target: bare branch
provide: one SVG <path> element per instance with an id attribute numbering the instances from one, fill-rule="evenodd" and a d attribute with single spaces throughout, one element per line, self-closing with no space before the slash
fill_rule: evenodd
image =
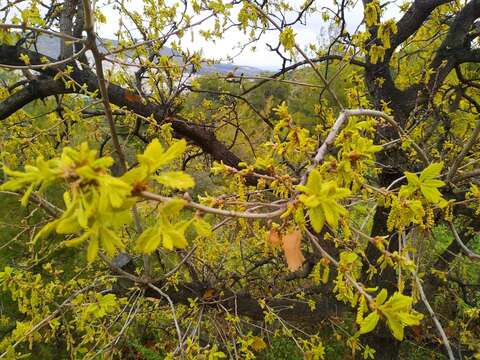
<path id="1" fill-rule="evenodd" d="M 230 210 L 226 210 L 209 207 L 204 205 L 193 202 L 189 197 L 184 198 L 186 202 L 185 206 L 191 208 L 207 213 L 210 213 L 222 216 L 229 217 L 247 218 L 254 219 L 268 219 L 273 218 L 279 216 L 286 211 L 286 206 L 283 206 L 279 209 L 275 211 L 267 213 L 263 213 L 241 212 Z M 167 202 L 172 200 L 172 198 L 167 197 L 145 191 L 142 191 L 139 195 L 146 199 L 152 200 L 160 202 Z"/>
<path id="2" fill-rule="evenodd" d="M 470 259 L 480 260 L 480 255 L 475 253 L 466 246 L 461 239 L 453 223 L 449 222 L 448 224 L 449 224 L 450 229 L 452 232 L 456 241 L 460 246 L 461 248 Z"/>

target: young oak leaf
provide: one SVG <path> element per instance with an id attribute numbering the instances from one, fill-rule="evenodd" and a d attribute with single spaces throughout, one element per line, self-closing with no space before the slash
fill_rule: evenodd
<path id="1" fill-rule="evenodd" d="M 24 193 L 21 199 L 21 205 L 26 206 L 30 197 L 34 190 L 38 187 L 40 192 L 44 190 L 48 185 L 55 181 L 59 177 L 61 172 L 59 169 L 57 160 L 53 159 L 46 161 L 40 155 L 36 160 L 35 165 L 25 165 L 24 172 L 12 170 L 4 165 L 3 168 L 4 173 L 10 177 L 10 179 L 0 186 L 0 190 L 4 190 L 17 191 L 27 187 L 27 189 Z"/>
<path id="2" fill-rule="evenodd" d="M 112 208 L 116 209 L 121 207 L 130 195 L 131 191 L 131 186 L 125 182 L 117 178 L 110 176 L 104 176 L 98 178 L 100 197 L 99 201 L 99 205 L 101 209 L 106 211 L 108 208 Z"/>
<path id="3" fill-rule="evenodd" d="M 164 153 L 164 149 L 159 140 L 155 139 L 147 145 L 143 154 L 136 155 L 138 160 L 141 165 L 146 165 L 151 171 L 155 171 L 157 167 L 157 163 Z"/>
<path id="4" fill-rule="evenodd" d="M 387 318 L 387 324 L 392 332 L 393 336 L 400 341 L 402 341 L 404 336 L 404 328 L 407 326 L 419 325 L 421 320 L 423 319 L 423 315 L 412 309 L 413 299 L 412 297 L 404 295 L 398 292 L 395 292 L 388 301 L 378 307 L 378 310 Z"/>
<path id="5" fill-rule="evenodd" d="M 182 140 L 177 141 L 167 149 L 167 151 L 163 154 L 162 159 L 157 162 L 158 166 L 163 166 L 169 163 L 175 159 L 183 155 L 186 150 L 187 144 L 186 142 L 183 138 Z"/>
<path id="6" fill-rule="evenodd" d="M 375 310 L 366 317 L 360 322 L 360 328 L 357 334 L 365 334 L 370 332 L 374 330 L 378 323 L 380 316 L 377 310 Z M 378 294 L 375 299 L 375 303 L 377 307 L 383 304 L 387 298 L 388 294 L 386 289 L 382 289 Z"/>
<path id="7" fill-rule="evenodd" d="M 166 171 L 155 177 L 154 178 L 157 182 L 165 186 L 176 189 L 183 190 L 194 187 L 195 183 L 194 179 L 188 174 L 182 171 Z"/>
<path id="8" fill-rule="evenodd" d="M 440 203 L 443 199 L 442 195 L 438 189 L 446 184 L 441 180 L 435 179 L 439 177 L 441 172 L 443 168 L 443 162 L 440 163 L 435 163 L 430 165 L 421 172 L 419 180 L 420 180 L 421 184 L 420 190 L 426 199 L 434 203 Z"/>
<path id="9" fill-rule="evenodd" d="M 298 229 L 286 234 L 282 238 L 282 246 L 289 270 L 294 271 L 298 270 L 303 264 L 305 260 L 301 250 L 301 233 Z"/>
<path id="10" fill-rule="evenodd" d="M 387 324 L 396 340 L 402 341 L 404 336 L 404 328 L 407 326 L 415 326 L 419 324 L 424 315 L 412 309 L 413 298 L 396 292 L 391 296 L 389 300 L 385 302 L 388 295 L 386 289 L 382 289 L 377 296 L 375 300 L 376 306 L 376 310 L 375 310 L 362 320 L 358 334 L 363 334 L 368 333 L 374 330 L 380 318 L 380 313 L 386 318 Z"/>
<path id="11" fill-rule="evenodd" d="M 168 250 L 173 250 L 175 246 L 175 248 L 183 249 L 187 247 L 188 243 L 185 237 L 184 233 L 190 222 L 186 221 L 184 222 L 175 224 L 175 226 L 170 226 L 162 232 L 163 247 Z"/>
<path id="12" fill-rule="evenodd" d="M 159 214 L 156 225 L 145 230 L 139 237 L 136 242 L 136 250 L 143 253 L 150 253 L 161 246 L 168 250 L 172 250 L 175 248 L 185 248 L 188 244 L 185 236 L 185 232 L 187 228 L 194 220 L 182 221 L 176 223 L 172 223 L 172 220 L 178 218 L 178 215 L 185 205 L 186 201 L 182 199 L 174 199 L 162 204 L 159 208 Z"/>
<path id="13" fill-rule="evenodd" d="M 380 317 L 377 311 L 375 311 L 371 313 L 366 317 L 363 320 L 360 324 L 360 329 L 358 333 L 361 334 L 365 334 L 370 332 L 374 330 L 380 318 Z"/>
<path id="14" fill-rule="evenodd" d="M 211 237 L 213 233 L 211 225 L 206 221 L 197 215 L 193 220 L 193 225 L 196 232 L 198 236 L 207 237 L 205 238 Z"/>
<path id="15" fill-rule="evenodd" d="M 124 173 L 121 180 L 128 184 L 132 185 L 136 188 L 146 186 L 146 182 L 152 174 L 153 174 L 159 169 L 184 153 L 186 149 L 186 141 L 182 139 L 176 142 L 165 151 L 163 147 L 158 139 L 154 139 L 151 143 L 148 144 L 143 154 L 136 155 L 140 165 Z M 177 172 L 166 172 L 160 175 L 155 178 L 158 182 L 166 186 L 183 190 L 194 186 L 194 180 L 187 174 L 179 171 Z"/>
<path id="16" fill-rule="evenodd" d="M 108 256 L 112 256 L 115 255 L 117 249 L 124 250 L 125 246 L 118 234 L 114 231 L 106 227 L 101 226 L 99 230 L 99 233 L 102 246 L 106 251 Z"/>
<path id="17" fill-rule="evenodd" d="M 178 248 L 182 249 L 187 247 L 188 243 L 185 237 L 185 231 L 191 221 L 186 221 L 174 224 L 172 224 L 165 219 L 161 220 L 159 218 L 159 225 L 146 229 L 139 237 L 136 242 L 136 250 L 142 253 L 150 254 L 151 253 L 161 246 L 168 250 L 173 250 L 174 248 Z"/>
<path id="18" fill-rule="evenodd" d="M 415 173 L 405 172 L 408 183 L 407 185 L 403 185 L 400 190 L 399 195 L 406 197 L 412 196 L 416 191 L 420 191 L 425 199 L 429 202 L 443 206 L 446 202 L 443 198 L 441 192 L 437 189 L 445 185 L 443 181 L 438 179 L 443 168 L 443 162 L 438 163 L 433 163 L 423 170 L 419 177 Z"/>
<path id="19" fill-rule="evenodd" d="M 97 231 L 93 230 L 90 235 L 87 250 L 87 260 L 90 264 L 91 263 L 95 260 L 98 254 L 99 248 L 99 238 L 98 229 Z"/>
<path id="20" fill-rule="evenodd" d="M 88 240 L 87 255 L 87 261 L 90 263 L 94 261 L 98 254 L 100 243 L 109 257 L 114 256 L 117 250 L 124 250 L 125 246 L 118 234 L 112 230 L 96 222 L 92 227 L 81 235 L 77 237 L 63 242 L 66 247 L 76 247 Z"/>
<path id="21" fill-rule="evenodd" d="M 145 165 L 149 168 L 149 172 L 152 173 L 159 169 L 161 167 L 167 164 L 183 154 L 186 149 L 186 141 L 183 139 L 176 142 L 165 151 L 160 143 L 158 139 L 154 139 L 146 148 L 144 153 L 136 156 L 138 160 L 141 165 Z"/>
<path id="22" fill-rule="evenodd" d="M 299 196 L 299 200 L 309 209 L 309 216 L 311 224 L 316 232 L 320 232 L 326 222 L 335 230 L 338 226 L 338 222 L 341 216 L 346 216 L 347 210 L 337 202 L 345 198 L 350 195 L 350 189 L 338 187 L 335 181 L 323 181 L 318 170 L 314 169 L 309 175 L 306 186 L 300 185 L 296 188 L 304 193 Z"/>
<path id="23" fill-rule="evenodd" d="M 58 223 L 58 220 L 54 220 L 46 224 L 35 236 L 32 241 L 32 244 L 34 244 L 39 240 L 45 239 L 46 238 L 55 230 Z"/>
<path id="24" fill-rule="evenodd" d="M 161 238 L 159 230 L 157 226 L 156 226 L 145 229 L 142 233 L 136 240 L 136 250 L 143 253 L 147 253 L 147 254 L 152 252 L 159 247 L 162 239 Z"/>

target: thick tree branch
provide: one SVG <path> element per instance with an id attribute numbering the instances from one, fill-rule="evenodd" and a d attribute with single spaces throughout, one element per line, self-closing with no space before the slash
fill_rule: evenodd
<path id="1" fill-rule="evenodd" d="M 69 93 L 73 92 L 73 89 L 67 89 L 62 82 L 54 80 L 32 80 L 29 84 L 5 99 L 0 104 L 0 121 L 8 117 L 26 105 L 36 100 L 45 98 L 54 95 Z"/>
<path id="2" fill-rule="evenodd" d="M 471 0 L 456 15 L 453 19 L 446 37 L 438 49 L 434 58 L 429 68 L 437 70 L 437 74 L 431 78 L 428 87 L 430 93 L 435 92 L 441 85 L 449 73 L 459 64 L 467 62 L 475 62 L 480 60 L 480 53 L 478 49 L 474 50 L 470 49 L 471 45 L 466 41 L 470 30 L 475 20 L 480 17 L 480 0 Z"/>
<path id="3" fill-rule="evenodd" d="M 215 160 L 220 161 L 230 166 L 237 167 L 241 160 L 222 143 L 218 140 L 213 132 L 200 125 L 181 120 L 177 117 L 168 116 L 164 107 L 143 99 L 134 93 L 115 84 L 108 83 L 108 94 L 109 102 L 119 107 L 127 109 L 143 117 L 153 116 L 157 123 L 170 122 L 177 136 L 187 138 L 211 155 Z M 0 120 L 4 119 L 27 104 L 28 102 L 51 95 L 75 92 L 81 93 L 81 89 L 77 86 L 73 89 L 65 89 L 62 80 L 57 80 L 55 85 L 53 79 L 48 83 L 41 83 L 43 92 L 34 92 L 32 86 L 18 96 L 12 95 L 0 105 Z M 29 57 L 31 64 L 42 64 L 41 59 L 44 55 L 36 52 L 8 45 L 0 45 L 0 63 L 10 65 L 25 65 L 19 58 L 22 54 Z M 85 86 L 89 92 L 98 94 L 98 80 L 95 74 L 88 69 L 82 70 L 75 66 L 70 76 L 79 86 Z M 36 70 L 47 76 L 53 77 L 66 69 L 64 64 L 57 67 L 52 67 Z"/>
<path id="4" fill-rule="evenodd" d="M 416 0 L 411 5 L 401 19 L 397 23 L 397 33 L 391 36 L 391 47 L 386 51 L 385 60 L 388 63 L 396 48 L 416 32 L 429 17 L 434 9 L 441 5 L 453 1 L 451 0 Z"/>
<path id="5" fill-rule="evenodd" d="M 189 299 L 198 299 L 205 305 L 216 308 L 216 304 L 221 304 L 228 310 L 234 311 L 238 315 L 248 317 L 256 321 L 264 321 L 264 310 L 260 305 L 258 299 L 247 292 L 240 292 L 236 293 L 227 289 L 214 289 L 209 284 L 201 283 L 186 283 L 178 285 L 174 288 L 164 291 L 175 304 L 189 304 Z M 308 303 L 294 299 L 288 299 L 264 298 L 267 305 L 277 311 L 277 314 L 281 316 L 283 320 L 291 322 L 307 324 L 317 324 L 332 315 L 340 312 L 346 309 L 345 305 L 339 302 L 332 296 L 322 296 L 317 299 L 315 310 L 311 310 Z M 150 288 L 146 290 L 145 296 L 156 298 L 162 297 L 157 292 Z M 216 296 L 209 296 L 208 300 L 204 299 L 207 289 L 210 290 L 209 295 L 213 292 Z M 164 284 L 154 284 L 159 288 Z"/>

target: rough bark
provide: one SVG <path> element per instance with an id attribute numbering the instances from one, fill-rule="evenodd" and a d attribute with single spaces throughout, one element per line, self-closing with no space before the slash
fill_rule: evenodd
<path id="1" fill-rule="evenodd" d="M 59 25 L 60 31 L 65 34 L 69 35 L 73 35 L 73 18 L 76 10 L 77 0 L 65 0 L 61 11 Z M 73 44 L 69 43 L 65 41 L 61 41 L 60 48 L 60 58 L 63 59 L 70 58 L 73 54 Z"/>
<path id="2" fill-rule="evenodd" d="M 245 291 L 235 293 L 228 289 L 215 289 L 204 283 L 188 283 L 176 285 L 176 289 L 171 288 L 166 293 L 174 303 L 181 304 L 189 304 L 188 299 L 197 299 L 209 307 L 214 309 L 218 308 L 219 304 L 236 314 L 247 317 L 255 321 L 263 321 L 265 309 L 260 306 L 258 300 L 263 298 L 266 304 L 275 311 L 283 319 L 288 322 L 301 323 L 307 326 L 315 326 L 330 316 L 338 315 L 346 309 L 346 305 L 339 303 L 333 296 L 317 296 L 316 308 L 312 311 L 306 303 L 295 299 L 283 299 L 256 297 Z M 163 298 L 154 290 L 149 287 L 146 291 L 145 296 L 156 298 Z M 318 290 L 323 293 L 323 289 L 319 288 Z M 208 299 L 204 296 L 208 293 Z"/>

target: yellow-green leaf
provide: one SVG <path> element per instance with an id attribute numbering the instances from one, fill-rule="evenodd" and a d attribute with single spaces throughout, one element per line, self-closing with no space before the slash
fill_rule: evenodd
<path id="1" fill-rule="evenodd" d="M 162 166 L 167 164 L 179 157 L 182 156 L 186 149 L 187 144 L 185 140 L 183 139 L 176 142 L 171 146 L 170 146 L 161 158 L 158 163 L 157 166 Z"/>
<path id="2" fill-rule="evenodd" d="M 322 230 L 325 223 L 325 218 L 324 213 L 321 207 L 313 207 L 315 208 L 310 208 L 308 212 L 310 220 L 310 222 L 314 230 L 318 233 Z"/>
<path id="3" fill-rule="evenodd" d="M 360 325 L 360 328 L 359 333 L 362 334 L 368 333 L 374 330 L 379 320 L 379 314 L 375 311 L 374 311 L 364 318 Z"/>
<path id="4" fill-rule="evenodd" d="M 161 241 L 161 237 L 157 227 L 150 227 L 143 231 L 143 233 L 137 238 L 136 243 L 136 250 L 143 253 L 147 253 L 147 254 L 152 252 L 159 247 Z"/>
<path id="5" fill-rule="evenodd" d="M 154 171 L 156 170 L 156 165 L 159 159 L 163 156 L 164 150 L 158 139 L 153 139 L 147 146 L 143 154 L 136 155 L 140 164 L 144 164 Z"/>
<path id="6" fill-rule="evenodd" d="M 182 171 L 171 171 L 167 172 L 164 172 L 154 178 L 156 181 L 165 186 L 181 190 L 184 190 L 193 187 L 195 183 L 193 178 L 188 174 Z"/>
<path id="7" fill-rule="evenodd" d="M 96 258 L 98 254 L 99 248 L 99 241 L 98 234 L 91 234 L 88 247 L 87 250 L 87 260 L 89 263 L 93 262 Z"/>
<path id="8" fill-rule="evenodd" d="M 433 163 L 431 164 L 421 172 L 420 177 L 420 181 L 422 182 L 439 177 L 444 165 L 443 162 L 439 162 L 441 163 Z"/>
<path id="9" fill-rule="evenodd" d="M 54 231 L 58 223 L 58 220 L 54 220 L 46 224 L 35 236 L 32 241 L 33 245 L 34 244 L 39 240 L 47 237 L 50 233 Z"/>
<path id="10" fill-rule="evenodd" d="M 83 234 L 82 235 L 72 239 L 64 241 L 63 244 L 68 247 L 75 247 L 79 245 L 88 239 L 90 235 L 89 232 L 87 232 Z"/>

